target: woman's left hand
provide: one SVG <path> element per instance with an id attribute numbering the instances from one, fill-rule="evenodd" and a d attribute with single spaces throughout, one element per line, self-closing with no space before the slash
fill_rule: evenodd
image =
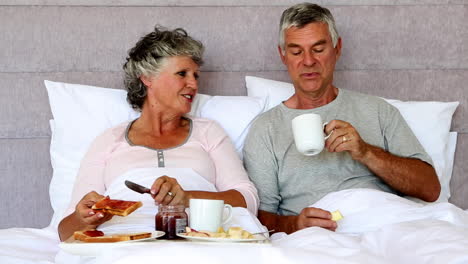
<path id="1" fill-rule="evenodd" d="M 168 176 L 162 176 L 157 178 L 153 184 L 151 188 L 151 193 L 154 199 L 157 204 L 170 205 L 177 205 L 181 204 L 185 205 L 188 198 L 187 194 L 180 185 L 175 178 L 172 178 Z"/>

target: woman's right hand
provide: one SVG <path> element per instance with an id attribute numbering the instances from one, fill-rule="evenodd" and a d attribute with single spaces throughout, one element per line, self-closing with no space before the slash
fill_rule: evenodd
<path id="1" fill-rule="evenodd" d="M 91 228 L 95 228 L 105 222 L 111 219 L 113 215 L 91 209 L 93 205 L 105 196 L 101 195 L 94 191 L 91 191 L 82 198 L 78 203 L 75 209 L 75 217 L 82 223 L 87 226 Z"/>
<path id="2" fill-rule="evenodd" d="M 178 182 L 177 179 L 165 175 L 156 179 L 153 184 L 151 188 L 151 194 L 157 204 L 170 205 L 175 205 L 182 204 L 187 206 L 190 198 L 189 192 L 186 192 Z"/>

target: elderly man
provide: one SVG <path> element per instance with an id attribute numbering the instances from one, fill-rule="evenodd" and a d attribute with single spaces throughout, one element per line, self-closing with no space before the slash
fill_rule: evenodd
<path id="1" fill-rule="evenodd" d="M 314 203 L 330 192 L 353 188 L 370 188 L 402 195 L 410 195 L 426 201 L 436 201 L 440 192 L 440 184 L 430 159 L 396 108 L 377 97 L 361 94 L 333 86 L 333 77 L 335 65 L 341 54 L 342 41 L 337 32 L 333 16 L 328 9 L 308 2 L 292 6 L 283 12 L 280 24 L 278 51 L 282 61 L 286 66 L 295 89 L 295 94 L 279 105 L 258 117 L 252 126 L 245 143 L 244 152 L 244 160 L 249 176 L 259 190 L 260 201 L 259 219 L 267 228 L 289 233 L 308 227 L 317 226 L 333 230 L 337 227 L 336 222 L 332 221 L 330 212 L 308 206 Z M 296 150 L 291 127 L 291 119 L 304 113 L 315 113 L 320 115 L 325 121 L 329 121 L 325 128 L 325 133 L 331 134 L 325 143 L 325 148 L 320 154 L 313 156 L 304 156 Z"/>

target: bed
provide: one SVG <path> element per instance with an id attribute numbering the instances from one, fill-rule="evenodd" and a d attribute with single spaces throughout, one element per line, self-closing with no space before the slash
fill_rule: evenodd
<path id="1" fill-rule="evenodd" d="M 343 54 L 337 66 L 334 83 L 340 87 L 383 97 L 398 108 L 435 162 L 437 172 L 443 186 L 443 193 L 437 203 L 425 205 L 417 201 L 384 195 L 367 190 L 353 190 L 331 194 L 314 205 L 329 210 L 339 209 L 345 216 L 335 234 L 315 227 L 289 235 L 279 234 L 272 236 L 269 243 L 229 244 L 185 243 L 163 243 L 102 249 L 99 256 L 80 257 L 63 255 L 55 229 L 63 213 L 80 159 L 92 139 L 104 129 L 137 116 L 126 104 L 122 81 L 121 66 L 128 48 L 132 46 L 137 38 L 159 24 L 171 27 L 182 27 L 206 45 L 205 62 L 200 81 L 200 93 L 191 114 L 217 120 L 227 131 L 240 155 L 246 133 L 255 116 L 277 104 L 291 94 L 291 85 L 276 50 L 278 20 L 283 10 L 296 1 L 281 0 L 277 1 L 162 1 L 140 0 L 129 4 L 122 1 L 77 1 L 5 0 L 0 3 L 0 27 L 2 31 L 0 58 L 0 112 L 2 123 L 0 127 L 2 185 L 0 194 L 2 198 L 0 224 L 0 263 L 53 263 L 67 262 L 124 263 L 157 259 L 181 262 L 194 261 L 233 263 L 238 261 L 301 263 L 311 259 L 335 263 L 468 263 L 468 146 L 468 88 L 468 50 L 467 5 L 465 1 L 390 1 L 383 4 L 379 1 L 318 1 L 330 9 L 336 18 L 338 29 L 343 39 Z M 237 219 L 253 231 L 262 229 L 251 215 L 239 210 Z M 232 254 L 241 248 L 245 254 Z"/>

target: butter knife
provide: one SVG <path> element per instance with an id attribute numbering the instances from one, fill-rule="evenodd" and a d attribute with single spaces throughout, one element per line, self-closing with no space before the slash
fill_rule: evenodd
<path id="1" fill-rule="evenodd" d="M 131 181 L 126 180 L 125 183 L 126 186 L 130 189 L 134 191 L 142 194 L 146 193 L 151 194 L 150 189 L 138 184 Z"/>
<path id="2" fill-rule="evenodd" d="M 152 195 L 150 189 L 138 184 L 128 180 L 126 180 L 125 183 L 126 186 L 130 189 L 134 191 L 142 194 L 147 193 L 151 195 Z M 173 197 L 175 195 L 170 191 L 166 194 Z"/>
<path id="3" fill-rule="evenodd" d="M 250 234 L 254 235 L 259 234 L 264 234 L 273 232 L 276 230 L 270 230 L 266 231 L 253 233 Z"/>

